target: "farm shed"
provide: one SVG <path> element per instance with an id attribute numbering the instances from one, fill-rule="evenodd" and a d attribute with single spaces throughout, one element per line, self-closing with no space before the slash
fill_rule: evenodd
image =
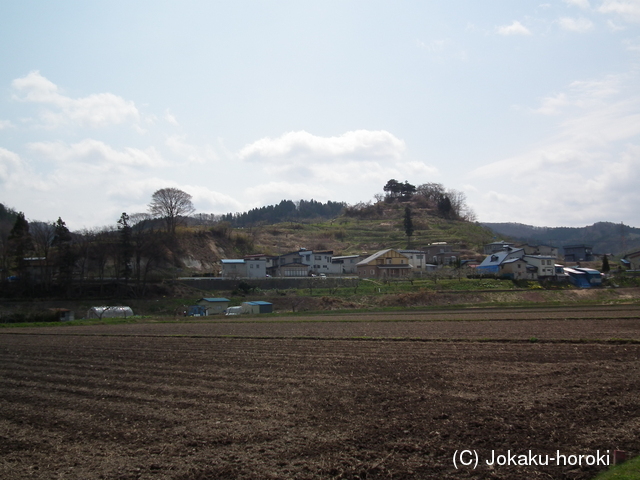
<path id="1" fill-rule="evenodd" d="M 115 318 L 127 318 L 133 316 L 134 314 L 131 308 L 127 306 L 97 306 L 95 307 L 91 307 L 87 312 L 86 318 L 90 319 Z"/>
<path id="2" fill-rule="evenodd" d="M 571 268 L 564 268 L 564 272 L 569 276 L 569 281 L 576 286 L 582 288 L 589 288 L 593 286 L 600 286 L 602 283 L 602 274 L 598 271 L 594 269 L 575 267 Z"/>
<path id="3" fill-rule="evenodd" d="M 249 302 L 242 302 L 242 313 L 254 314 L 265 313 L 273 313 L 273 304 L 269 302 L 263 301 L 251 301 Z"/>
<path id="4" fill-rule="evenodd" d="M 59 321 L 63 322 L 66 321 L 73 321 L 74 319 L 74 312 L 71 310 L 63 308 L 50 308 L 49 310 L 57 316 Z"/>
<path id="5" fill-rule="evenodd" d="M 216 314 L 223 313 L 228 306 L 229 306 L 230 300 L 222 297 L 216 298 L 202 298 L 197 301 L 196 304 L 201 306 L 206 309 L 206 315 L 211 315 Z"/>
<path id="6" fill-rule="evenodd" d="M 188 308 L 186 312 L 185 313 L 186 316 L 206 316 L 207 314 L 207 310 L 204 306 L 198 305 L 190 305 L 192 306 L 188 306 Z"/>

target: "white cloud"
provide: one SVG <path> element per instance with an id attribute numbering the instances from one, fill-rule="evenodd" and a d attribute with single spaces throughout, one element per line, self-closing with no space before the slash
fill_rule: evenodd
<path id="1" fill-rule="evenodd" d="M 614 32 L 626 30 L 627 27 L 620 25 L 616 24 L 616 23 L 609 19 L 608 21 L 607 19 L 607 25 L 610 30 Z"/>
<path id="2" fill-rule="evenodd" d="M 562 113 L 569 107 L 580 108 L 584 109 L 601 105 L 608 100 L 620 92 L 621 87 L 622 77 L 610 75 L 599 80 L 583 81 L 575 81 L 570 84 L 567 92 L 564 92 L 542 99 L 540 108 L 532 110 L 536 113 L 547 115 L 554 115 Z"/>
<path id="3" fill-rule="evenodd" d="M 420 40 L 416 40 L 418 47 L 423 49 L 434 53 L 443 51 L 448 42 L 447 40 L 440 39 L 438 40 L 434 40 L 428 43 L 426 43 Z"/>
<path id="4" fill-rule="evenodd" d="M 574 6 L 576 6 L 585 9 L 590 9 L 591 7 L 589 0 L 565 0 L 563 1 L 569 5 Z"/>
<path id="5" fill-rule="evenodd" d="M 175 126 L 178 126 L 179 124 L 175 116 L 168 111 L 166 111 L 165 114 L 164 119 L 169 123 Z"/>
<path id="6" fill-rule="evenodd" d="M 121 150 L 117 150 L 101 141 L 90 139 L 86 139 L 74 144 L 68 144 L 60 141 L 54 142 L 34 142 L 28 145 L 30 150 L 46 156 L 58 162 L 63 163 L 76 161 L 77 162 L 90 163 L 93 168 L 110 168 L 114 166 L 141 167 L 162 167 L 168 164 L 153 147 L 144 150 L 126 147 Z"/>
<path id="7" fill-rule="evenodd" d="M 554 135 L 541 142 L 540 146 L 478 168 L 469 175 L 469 179 L 479 191 L 468 189 L 470 202 L 481 215 L 483 221 L 518 221 L 519 217 L 537 225 L 561 225 L 576 226 L 614 218 L 627 221 L 638 218 L 633 206 L 640 201 L 640 133 L 640 96 L 636 95 L 636 79 L 634 75 L 616 77 L 610 76 L 594 81 L 572 82 L 568 94 L 549 97 L 542 106 L 561 116 Z"/>
<path id="8" fill-rule="evenodd" d="M 534 110 L 537 113 L 548 115 L 552 115 L 560 113 L 563 107 L 569 106 L 569 102 L 567 99 L 567 94 L 561 93 L 552 97 L 548 97 L 542 100 L 542 104 L 539 108 Z"/>
<path id="9" fill-rule="evenodd" d="M 0 183 L 7 183 L 13 180 L 15 176 L 21 174 L 24 168 L 23 163 L 19 155 L 4 148 L 0 147 Z"/>
<path id="10" fill-rule="evenodd" d="M 24 77 L 16 79 L 12 82 L 12 86 L 19 93 L 13 97 L 22 101 L 45 105 L 56 110 L 44 110 L 40 116 L 47 126 L 55 127 L 68 123 L 84 126 L 97 127 L 113 124 L 119 124 L 129 121 L 138 121 L 140 117 L 139 112 L 134 103 L 110 93 L 101 93 L 75 99 L 71 98 L 60 93 L 58 87 L 35 70 Z"/>
<path id="11" fill-rule="evenodd" d="M 507 36 L 512 35 L 532 35 L 529 29 L 523 25 L 519 21 L 515 21 L 510 25 L 497 27 L 497 32 L 498 34 Z"/>
<path id="12" fill-rule="evenodd" d="M 320 201 L 333 200 L 356 202 L 368 198 L 381 189 L 390 178 L 398 178 L 416 183 L 423 183 L 437 175 L 438 170 L 424 162 L 406 158 L 405 142 L 386 131 L 357 130 L 332 137 L 319 137 L 303 131 L 288 133 L 276 138 L 264 138 L 244 147 L 236 157 L 251 164 L 252 179 L 257 179 L 246 192 L 246 196 L 263 205 L 279 201 L 283 198 L 314 198 Z"/>
<path id="13" fill-rule="evenodd" d="M 251 160 L 261 159 L 268 161 L 277 161 L 283 158 L 294 159 L 319 159 L 341 161 L 347 158 L 367 160 L 373 158 L 398 160 L 406 148 L 404 142 L 388 132 L 382 131 L 357 130 L 348 132 L 337 137 L 319 137 L 308 133 L 304 131 L 290 132 L 274 139 L 264 138 L 244 147 L 239 153 L 240 159 Z"/>
<path id="14" fill-rule="evenodd" d="M 583 17 L 577 18 L 564 17 L 558 20 L 557 22 L 563 30 L 574 32 L 581 33 L 587 32 L 593 28 L 593 23 L 588 19 Z"/>
<path id="15" fill-rule="evenodd" d="M 640 42 L 636 41 L 627 40 L 622 43 L 625 45 L 627 50 L 633 52 L 640 52 Z"/>
<path id="16" fill-rule="evenodd" d="M 599 12 L 607 14 L 616 14 L 625 21 L 633 23 L 640 22 L 640 0 L 604 0 L 602 4 L 598 9 Z"/>
<path id="17" fill-rule="evenodd" d="M 204 147 L 192 145 L 186 142 L 186 135 L 174 135 L 167 137 L 165 144 L 170 150 L 174 154 L 188 163 L 205 164 L 211 162 L 219 161 L 219 157 L 214 148 L 208 145 L 204 146 Z"/>
<path id="18" fill-rule="evenodd" d="M 14 126 L 11 121 L 5 120 L 0 120 L 0 130 L 1 130 L 13 127 Z"/>

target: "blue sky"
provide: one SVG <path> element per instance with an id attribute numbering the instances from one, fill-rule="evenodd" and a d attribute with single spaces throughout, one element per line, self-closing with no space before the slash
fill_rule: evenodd
<path id="1" fill-rule="evenodd" d="M 53 221 L 61 216 L 73 230 L 115 224 L 121 213 L 145 212 L 154 190 L 174 186 L 191 194 L 198 213 L 227 213 L 275 203 L 283 199 L 356 202 L 372 200 L 390 178 L 417 184 L 436 182 L 465 194 L 479 221 L 511 221 L 543 226 L 579 226 L 605 220 L 640 225 L 640 0 L 479 1 L 135 1 L 0 1 L 0 202 L 25 213 L 29 220 Z"/>

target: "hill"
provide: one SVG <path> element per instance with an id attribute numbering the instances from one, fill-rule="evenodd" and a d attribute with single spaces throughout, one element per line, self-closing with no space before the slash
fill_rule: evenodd
<path id="1" fill-rule="evenodd" d="M 593 245 L 594 253 L 619 255 L 632 250 L 640 249 L 640 228 L 631 227 L 626 225 L 609 222 L 598 222 L 592 225 L 583 227 L 538 227 L 517 223 L 482 223 L 483 226 L 489 228 L 501 238 L 504 237 L 519 242 L 550 245 L 560 248 L 564 245 L 581 244 Z"/>
<path id="2" fill-rule="evenodd" d="M 479 224 L 463 220 L 442 218 L 433 208 L 421 204 L 420 199 L 404 201 L 381 201 L 374 204 L 368 203 L 345 208 L 341 215 L 325 220 L 294 220 L 271 224 L 235 228 L 228 222 L 219 222 L 211 226 L 193 227 L 181 230 L 181 244 L 185 253 L 202 249 L 203 236 L 212 238 L 221 253 L 230 258 L 255 253 L 277 255 L 304 248 L 316 250 L 333 250 L 335 255 L 371 253 L 384 248 L 420 248 L 435 242 L 446 242 L 460 245 L 465 256 L 476 257 L 482 250 L 482 245 L 493 238 L 493 233 Z M 414 231 L 409 243 L 404 227 L 404 216 L 407 205 L 411 209 Z"/>

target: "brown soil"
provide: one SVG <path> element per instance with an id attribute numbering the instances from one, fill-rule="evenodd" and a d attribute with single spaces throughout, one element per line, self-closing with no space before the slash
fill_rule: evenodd
<path id="1" fill-rule="evenodd" d="M 0 478 L 7 479 L 330 479 L 416 478 L 433 479 L 591 479 L 603 466 L 486 466 L 491 454 L 519 453 L 589 455 L 617 448 L 640 454 L 640 344 L 597 343 L 612 338 L 640 339 L 637 309 L 612 308 L 608 317 L 603 309 L 580 312 L 540 309 L 532 320 L 525 311 L 448 312 L 441 318 L 378 316 L 368 318 L 308 317 L 277 321 L 172 323 L 0 330 Z M 481 460 L 477 469 L 453 467 L 455 450 L 477 450 Z M 595 341 L 567 343 L 509 341 L 530 338 L 535 330 L 537 338 L 553 340 L 588 338 Z M 330 337 L 360 336 L 368 328 L 384 340 L 349 340 Z M 218 335 L 237 335 L 274 338 L 223 338 Z M 397 341 L 391 337 L 420 338 L 427 341 Z M 475 342 L 481 332 L 493 342 Z"/>

